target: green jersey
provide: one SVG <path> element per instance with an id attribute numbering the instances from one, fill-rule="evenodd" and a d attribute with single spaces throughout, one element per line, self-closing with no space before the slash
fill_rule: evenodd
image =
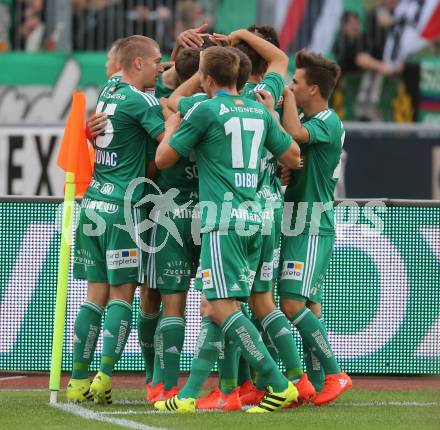
<path id="1" fill-rule="evenodd" d="M 156 78 L 155 92 L 155 96 L 159 99 L 163 97 L 168 98 L 174 90 L 174 89 L 168 87 L 164 84 L 163 79 L 161 74 Z"/>
<path id="2" fill-rule="evenodd" d="M 198 188 L 199 190 L 198 169 L 195 160 L 194 152 L 190 152 L 188 157 L 183 157 L 179 159 L 177 163 L 170 168 L 161 170 L 158 182 L 158 186 L 162 191 L 166 191 L 172 188 L 177 188 L 180 192 L 174 200 L 177 204 L 182 204 L 192 200 L 193 204 L 198 203 Z M 204 95 L 203 101 L 209 97 L 204 93 L 199 93 L 196 95 L 182 99 L 179 103 L 179 110 L 183 116 L 185 115 L 189 109 L 193 106 L 195 102 L 201 100 L 196 98 L 200 94 Z"/>
<path id="3" fill-rule="evenodd" d="M 160 104 L 154 96 L 146 94 L 126 83 L 110 79 L 101 93 L 97 103 L 96 112 L 105 112 L 109 116 L 104 134 L 97 137 L 94 144 L 95 154 L 95 164 L 93 177 L 85 196 L 90 199 L 109 202 L 122 205 L 128 198 L 130 204 L 135 204 L 143 197 L 145 190 L 144 182 L 135 188 L 131 196 L 125 194 L 129 185 L 135 178 L 144 178 L 146 174 L 147 159 L 154 146 L 154 141 L 164 130 L 164 121 Z"/>
<path id="4" fill-rule="evenodd" d="M 269 151 L 266 151 L 261 161 L 260 170 L 261 175 L 260 180 L 259 193 L 259 197 L 265 200 L 276 201 L 281 199 L 281 184 L 280 180 L 276 174 L 278 162 Z M 255 94 L 259 91 L 264 90 L 269 92 L 275 100 L 277 105 L 281 101 L 284 88 L 284 82 L 282 77 L 278 73 L 268 72 L 259 83 L 247 82 L 244 88 L 244 94 L 248 97 L 255 99 Z"/>
<path id="5" fill-rule="evenodd" d="M 291 226 L 300 228 L 304 225 L 304 234 L 334 235 L 335 230 L 334 223 L 334 214 L 333 203 L 336 184 L 339 177 L 341 154 L 345 136 L 343 125 L 337 114 L 331 109 L 327 109 L 311 117 L 300 116 L 301 123 L 308 131 L 310 136 L 309 142 L 300 146 L 304 167 L 300 170 L 293 170 L 290 183 L 287 188 L 285 195 L 285 201 L 294 203 Z M 301 202 L 307 203 L 307 211 L 305 208 L 305 204 L 298 206 Z"/>
<path id="6" fill-rule="evenodd" d="M 286 133 L 282 132 L 271 115 L 260 103 L 241 96 L 232 96 L 222 92 L 213 98 L 197 103 L 187 112 L 178 131 L 174 134 L 169 143 L 179 154 L 186 156 L 194 149 L 199 175 L 199 196 L 206 210 L 201 205 L 202 215 L 201 225 L 204 231 L 212 229 L 234 229 L 237 222 L 244 227 L 250 224 L 261 224 L 261 207 L 255 203 L 259 176 L 259 165 L 265 148 L 277 157 L 284 153 L 290 147 L 291 139 Z"/>

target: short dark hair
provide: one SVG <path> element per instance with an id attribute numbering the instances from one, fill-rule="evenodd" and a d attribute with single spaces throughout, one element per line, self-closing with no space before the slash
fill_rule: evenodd
<path id="1" fill-rule="evenodd" d="M 122 69 L 126 69 L 130 68 L 132 64 L 134 59 L 138 57 L 147 57 L 150 53 L 152 48 L 156 46 L 159 50 L 159 46 L 156 41 L 148 37 L 140 35 L 134 35 L 126 38 L 121 42 L 118 51 L 119 63 Z"/>
<path id="2" fill-rule="evenodd" d="M 251 61 L 252 65 L 252 74 L 257 75 L 264 73 L 267 63 L 250 45 L 243 41 L 240 41 L 235 47 L 239 49 L 247 55 Z M 248 26 L 247 30 L 261 37 L 265 40 L 271 43 L 275 46 L 279 48 L 280 45 L 278 36 L 276 31 L 273 26 L 267 25 L 253 25 L 249 27 Z"/>
<path id="3" fill-rule="evenodd" d="M 199 65 L 200 56 L 201 48 L 185 48 L 180 50 L 175 60 L 175 70 L 179 79 L 180 83 L 184 82 L 190 78 L 198 71 Z"/>
<path id="4" fill-rule="evenodd" d="M 239 58 L 236 53 L 227 48 L 218 46 L 212 46 L 203 51 L 203 60 L 201 63 L 200 71 L 205 76 L 211 76 L 218 85 L 225 86 L 229 86 L 236 85 L 239 68 Z"/>
<path id="5" fill-rule="evenodd" d="M 237 54 L 239 58 L 239 68 L 236 87 L 239 92 L 242 89 L 248 81 L 252 69 L 252 65 L 250 60 L 248 56 L 243 52 L 241 50 L 234 47 L 228 47 L 226 48 Z"/>
<path id="6" fill-rule="evenodd" d="M 296 69 L 305 69 L 305 78 L 308 85 L 317 85 L 321 95 L 324 99 L 328 100 L 334 89 L 338 81 L 341 74 L 341 68 L 337 63 L 332 61 L 317 53 L 300 50 L 295 57 Z"/>

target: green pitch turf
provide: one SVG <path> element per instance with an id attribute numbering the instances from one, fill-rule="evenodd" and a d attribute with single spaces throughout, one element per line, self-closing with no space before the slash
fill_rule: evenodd
<path id="1" fill-rule="evenodd" d="M 187 415 L 154 412 L 151 406 L 147 406 L 142 402 L 143 392 L 136 390 L 114 390 L 114 405 L 105 407 L 96 407 L 92 404 L 73 406 L 66 404 L 64 392 L 60 392 L 58 409 L 48 405 L 49 392 L 45 391 L 0 391 L 0 428 L 4 430 L 73 429 L 102 430 L 127 428 L 142 430 L 166 429 L 187 430 L 251 430 L 263 429 L 272 430 L 317 430 L 350 429 L 356 430 L 373 429 L 398 430 L 440 429 L 440 390 L 408 391 L 378 391 L 352 390 L 332 405 L 320 408 L 308 406 L 276 413 L 255 416 L 239 412 L 228 413 L 216 412 Z"/>

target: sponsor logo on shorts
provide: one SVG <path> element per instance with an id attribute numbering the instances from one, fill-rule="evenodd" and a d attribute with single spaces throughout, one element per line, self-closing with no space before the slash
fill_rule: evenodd
<path id="1" fill-rule="evenodd" d="M 282 275 L 282 279 L 302 281 L 303 277 L 304 262 L 294 261 L 285 261 L 283 264 Z"/>
<path id="2" fill-rule="evenodd" d="M 202 271 L 202 275 L 203 289 L 208 289 L 213 288 L 212 278 L 211 273 L 211 269 L 205 269 L 203 270 Z"/>
<path id="3" fill-rule="evenodd" d="M 78 249 L 75 254 L 73 258 L 74 263 L 86 266 L 95 266 L 95 262 L 90 252 L 90 251 L 83 249 Z"/>
<path id="4" fill-rule="evenodd" d="M 106 260 L 108 269 L 112 269 L 133 268 L 138 267 L 138 263 L 139 259 L 138 254 L 138 249 L 121 249 L 119 250 L 110 250 L 106 252 Z"/>
<path id="5" fill-rule="evenodd" d="M 263 262 L 260 273 L 260 280 L 265 281 L 271 281 L 273 278 L 273 261 L 269 262 Z"/>

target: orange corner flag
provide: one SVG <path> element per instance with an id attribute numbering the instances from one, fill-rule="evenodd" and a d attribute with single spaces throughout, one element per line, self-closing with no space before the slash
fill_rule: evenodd
<path id="1" fill-rule="evenodd" d="M 83 196 L 92 178 L 92 165 L 86 136 L 85 127 L 86 99 L 84 93 L 75 91 L 73 94 L 72 107 L 65 128 L 60 150 L 57 161 L 58 166 L 66 172 L 74 173 L 74 182 L 76 185 L 76 196 Z"/>

